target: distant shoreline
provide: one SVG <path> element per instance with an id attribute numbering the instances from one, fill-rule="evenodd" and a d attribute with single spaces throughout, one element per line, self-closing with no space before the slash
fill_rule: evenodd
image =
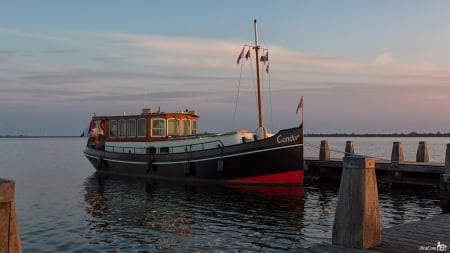
<path id="1" fill-rule="evenodd" d="M 362 134 L 356 133 L 350 133 L 352 134 L 344 133 L 305 133 L 304 136 L 307 137 L 450 137 L 450 132 L 446 133 L 439 133 L 441 132 L 433 133 L 423 133 L 411 132 L 409 133 L 391 133 L 387 134 L 369 133 Z M 61 136 L 33 136 L 19 135 L 15 136 L 11 135 L 0 135 L 0 138 L 84 138 L 76 135 L 72 136 L 63 135 Z"/>
<path id="2" fill-rule="evenodd" d="M 346 133 L 334 133 L 328 134 L 318 133 L 320 134 L 312 133 L 304 133 L 305 137 L 450 137 L 450 132 L 448 133 L 439 133 L 441 132 L 433 133 L 423 133 L 412 132 L 408 133 L 398 133 L 380 134 L 374 133 L 358 134 L 354 133 L 350 134 Z"/>
<path id="3" fill-rule="evenodd" d="M 31 136 L 19 135 L 15 136 L 11 135 L 1 136 L 0 134 L 0 138 L 11 138 L 9 139 L 16 138 L 83 138 L 79 136 Z"/>

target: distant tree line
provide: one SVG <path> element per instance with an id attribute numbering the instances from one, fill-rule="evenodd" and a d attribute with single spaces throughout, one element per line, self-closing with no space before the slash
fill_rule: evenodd
<path id="1" fill-rule="evenodd" d="M 8 135 L 0 135 L 0 138 L 60 138 L 65 137 L 63 138 L 70 137 L 80 137 L 78 136 L 50 136 L 32 135 L 21 135 L 23 134 L 16 135 L 12 135 L 6 134 Z"/>
<path id="2" fill-rule="evenodd" d="M 368 133 L 363 134 L 355 133 L 350 133 L 352 134 L 346 133 L 305 133 L 306 138 L 307 137 L 450 137 L 450 132 L 444 133 L 442 133 L 439 131 L 435 133 L 419 133 L 415 132 L 405 133 L 390 133 L 386 134 Z"/>
<path id="3" fill-rule="evenodd" d="M 450 137 L 450 132 L 442 133 L 439 131 L 435 133 L 419 133 L 415 132 L 405 133 L 382 133 L 384 134 L 376 133 L 363 133 L 365 134 L 357 133 L 305 133 L 304 135 L 307 137 Z M 78 136 L 46 136 L 34 135 L 36 136 L 30 135 L 11 135 L 0 135 L 0 138 L 35 138 L 68 137 L 80 137 Z"/>

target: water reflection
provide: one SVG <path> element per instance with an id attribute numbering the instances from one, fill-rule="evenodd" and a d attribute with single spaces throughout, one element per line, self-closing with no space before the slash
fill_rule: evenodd
<path id="1" fill-rule="evenodd" d="M 174 182 L 141 180 L 132 178 L 105 177 L 95 174 L 85 180 L 85 203 L 90 231 L 86 236 L 92 244 L 103 245 L 103 249 L 151 251 L 155 250 L 210 251 L 262 251 L 269 252 L 286 251 L 303 248 L 304 237 L 302 233 L 305 200 L 302 186 L 275 186 L 225 185 L 198 184 Z"/>
<path id="2" fill-rule="evenodd" d="M 389 227 L 395 225 L 402 224 L 407 222 L 425 219 L 443 213 L 447 213 L 449 203 L 448 199 L 444 198 L 438 186 L 415 186 L 399 184 L 393 184 L 379 183 L 378 186 L 379 190 L 380 206 L 382 212 L 383 224 L 384 227 Z"/>
<path id="3" fill-rule="evenodd" d="M 103 177 L 95 174 L 85 180 L 84 204 L 89 230 L 84 237 L 89 239 L 89 244 L 98 246 L 99 251 L 128 251 L 151 252 L 155 250 L 174 251 L 268 252 L 293 251 L 323 243 L 331 243 L 331 234 L 339 186 L 339 181 L 322 180 L 316 177 L 308 177 L 305 186 L 281 187 L 277 186 L 227 185 L 200 184 L 134 179 L 135 178 Z M 420 187 L 396 186 L 380 179 L 378 184 L 382 227 L 387 227 L 431 217 L 449 211 L 449 202 L 437 187 Z"/>

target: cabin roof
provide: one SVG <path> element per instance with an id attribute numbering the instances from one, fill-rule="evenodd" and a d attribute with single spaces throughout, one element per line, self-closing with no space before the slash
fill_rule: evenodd
<path id="1" fill-rule="evenodd" d="M 94 114 L 93 119 L 98 120 L 105 120 L 111 118 L 133 118 L 144 117 L 149 116 L 153 118 L 156 117 L 168 118 L 180 115 L 185 115 L 190 117 L 191 118 L 199 118 L 199 116 L 195 110 L 189 110 L 170 112 L 165 112 L 157 111 L 159 112 L 154 112 L 150 109 L 143 109 L 142 113 L 140 114 L 128 114 L 125 112 L 121 113 L 123 114 L 115 115 L 110 115 L 106 116 L 104 115 L 98 116 Z"/>

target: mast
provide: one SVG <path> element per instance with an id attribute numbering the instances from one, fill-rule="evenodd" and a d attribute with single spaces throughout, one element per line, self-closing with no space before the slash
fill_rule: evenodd
<path id="1" fill-rule="evenodd" d="M 258 97 L 257 95 L 258 101 L 258 112 L 259 128 L 262 132 L 262 137 L 265 138 L 266 136 L 266 132 L 264 126 L 263 118 L 262 101 L 262 91 L 260 77 L 259 55 L 259 51 L 260 47 L 258 43 L 257 22 L 255 18 L 254 22 L 255 38 L 255 47 L 254 45 L 255 52 L 256 58 L 255 56 L 256 62 L 257 83 L 257 87 Z"/>

